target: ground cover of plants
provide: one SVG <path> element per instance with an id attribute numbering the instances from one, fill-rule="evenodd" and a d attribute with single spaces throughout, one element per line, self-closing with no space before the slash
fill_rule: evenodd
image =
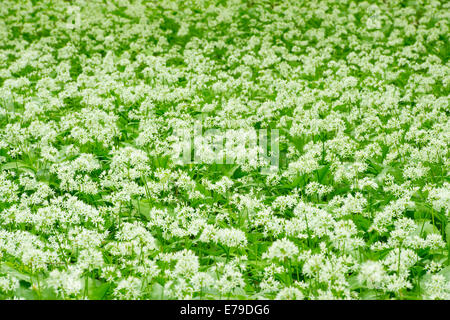
<path id="1" fill-rule="evenodd" d="M 293 1 L 259 0 L 205 1 L 121 1 L 2 0 L 0 6 L 0 299 L 450 299 L 450 278 L 449 87 L 450 83 L 449 40 L 450 5 L 445 1 Z M 232 161 L 222 164 L 214 162 L 215 156 L 202 134 L 209 128 L 226 133 L 238 146 L 227 150 Z M 278 167 L 265 158 L 254 158 L 262 148 L 244 142 L 266 129 L 269 137 L 279 130 Z M 184 148 L 176 132 L 183 129 L 189 132 L 200 123 L 202 127 L 192 151 L 201 161 L 181 162 L 173 155 Z M 276 154 L 269 138 L 269 154 Z"/>

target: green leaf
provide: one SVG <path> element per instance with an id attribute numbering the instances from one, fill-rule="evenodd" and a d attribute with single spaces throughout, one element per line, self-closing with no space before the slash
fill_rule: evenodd
<path id="1" fill-rule="evenodd" d="M 446 240 L 448 248 L 450 248 L 450 221 L 448 221 L 445 228 Z"/>
<path id="2" fill-rule="evenodd" d="M 147 200 L 139 200 L 133 199 L 135 200 L 132 200 L 133 205 L 137 213 L 139 213 L 148 220 L 150 219 L 150 211 L 152 207 L 148 202 Z"/>

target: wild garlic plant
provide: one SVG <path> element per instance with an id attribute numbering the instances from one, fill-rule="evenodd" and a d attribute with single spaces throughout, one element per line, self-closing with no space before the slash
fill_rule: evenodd
<path id="1" fill-rule="evenodd" d="M 449 96 L 450 90 L 449 37 L 450 5 L 448 1 L 260 0 L 161 0 L 74 0 L 2 0 L 0 7 L 0 299 L 450 299 L 450 263 Z M 268 145 L 259 144 L 261 133 L 267 138 Z M 211 147 L 214 139 L 224 148 Z M 179 139 L 182 131 L 190 138 Z M 186 150 L 185 158 L 176 158 Z"/>

